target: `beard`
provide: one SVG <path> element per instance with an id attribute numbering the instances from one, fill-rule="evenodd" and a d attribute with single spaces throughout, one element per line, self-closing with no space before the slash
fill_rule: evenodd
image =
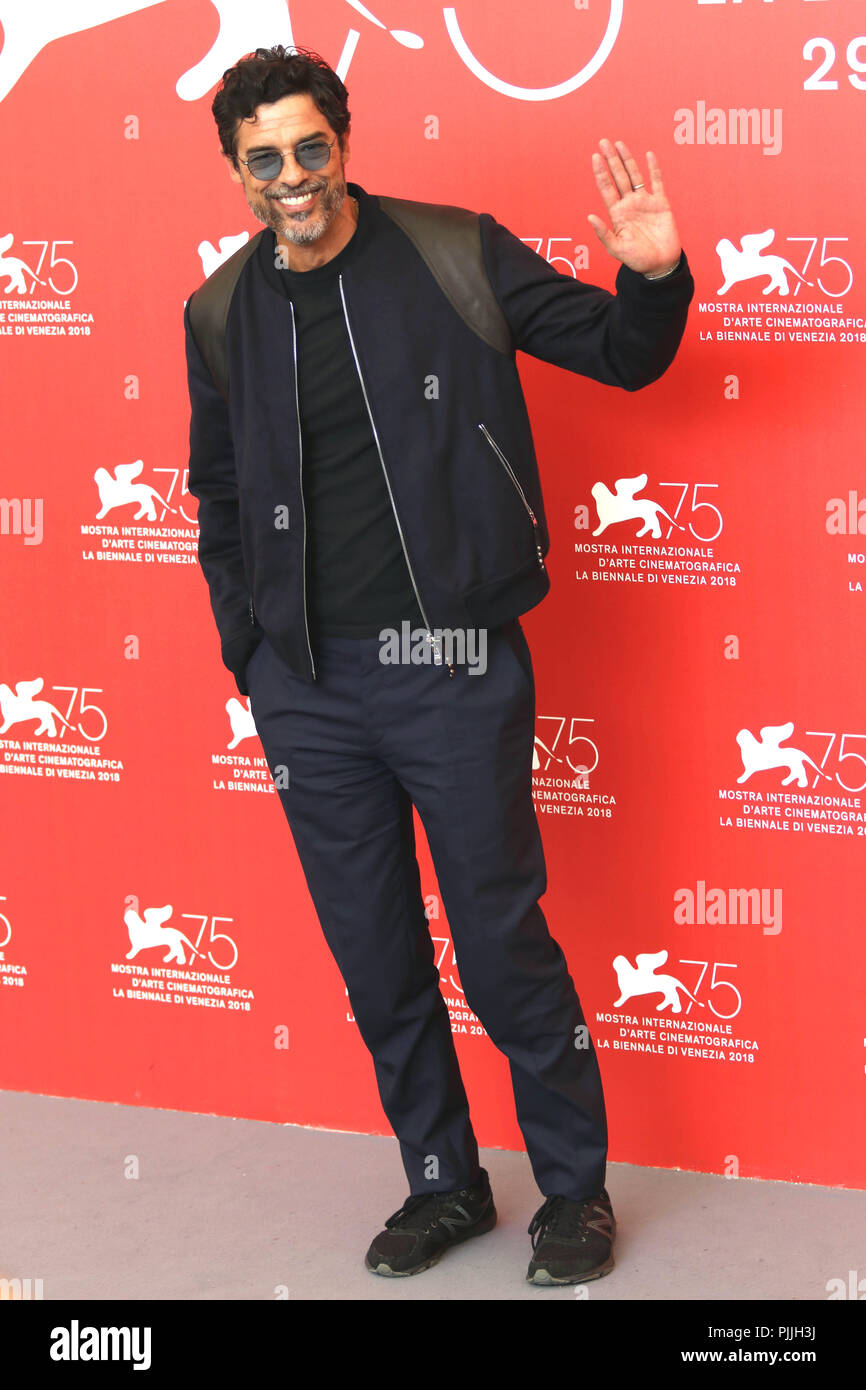
<path id="1" fill-rule="evenodd" d="M 247 189 L 248 204 L 255 218 L 289 242 L 299 245 L 308 244 L 319 239 L 333 222 L 340 210 L 347 195 L 346 181 L 342 177 L 331 185 L 311 182 L 298 189 L 284 187 L 266 195 L 259 195 Z M 315 193 L 320 193 L 315 206 L 309 211 L 296 212 L 281 205 L 278 201 L 279 197 L 296 196 Z"/>

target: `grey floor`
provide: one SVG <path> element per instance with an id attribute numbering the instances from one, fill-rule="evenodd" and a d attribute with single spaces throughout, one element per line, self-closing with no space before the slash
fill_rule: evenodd
<path id="1" fill-rule="evenodd" d="M 526 1227 L 542 1200 L 525 1154 L 483 1149 L 499 1215 L 494 1231 L 446 1252 L 437 1266 L 410 1278 L 388 1279 L 367 1272 L 362 1260 L 372 1238 L 409 1194 L 396 1140 L 251 1121 L 0 1091 L 2 1218 L 0 1278 L 41 1279 L 43 1299 L 326 1300 L 643 1300 L 826 1300 L 828 1280 L 866 1276 L 866 1192 L 609 1164 L 607 1184 L 617 1220 L 616 1269 L 581 1289 L 528 1286 L 524 1277 L 532 1248 Z"/>

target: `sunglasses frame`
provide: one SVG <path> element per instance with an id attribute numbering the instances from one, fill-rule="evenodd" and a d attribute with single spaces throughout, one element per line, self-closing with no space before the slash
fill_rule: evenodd
<path id="1" fill-rule="evenodd" d="M 275 173 L 266 178 L 256 174 L 254 170 L 250 169 L 250 162 L 239 157 L 239 162 L 245 165 L 253 177 L 262 182 L 270 182 L 281 175 L 287 154 L 290 153 L 300 167 L 308 171 L 314 171 L 325 167 L 330 159 L 330 152 L 339 139 L 337 135 L 333 141 L 327 142 L 320 138 L 300 142 L 291 151 L 283 152 L 276 149 L 271 153 L 273 157 L 280 156 L 280 166 Z M 298 157 L 298 152 L 305 145 L 325 145 L 328 151 L 328 158 L 321 164 L 310 166 L 305 165 Z M 252 159 L 260 158 L 269 154 L 269 151 L 258 151 Z"/>

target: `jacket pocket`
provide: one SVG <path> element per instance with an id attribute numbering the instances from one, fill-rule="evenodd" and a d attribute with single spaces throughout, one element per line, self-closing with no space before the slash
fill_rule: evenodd
<path id="1" fill-rule="evenodd" d="M 538 564 L 541 570 L 545 569 L 541 540 L 541 532 L 537 518 L 526 497 L 523 489 L 508 460 L 484 423 L 479 421 L 478 427 L 486 439 L 519 496 L 533 528 L 532 535 Z"/>

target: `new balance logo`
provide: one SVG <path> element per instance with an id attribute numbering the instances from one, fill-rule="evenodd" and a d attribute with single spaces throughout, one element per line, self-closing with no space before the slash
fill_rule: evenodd
<path id="1" fill-rule="evenodd" d="M 462 1219 L 458 1219 L 456 1216 L 440 1218 L 440 1223 L 447 1228 L 453 1233 L 456 1228 L 465 1227 L 473 1223 L 473 1218 L 462 1206 L 455 1207 L 455 1212 L 460 1213 Z"/>
<path id="2" fill-rule="evenodd" d="M 598 1214 L 598 1220 L 588 1220 L 586 1223 L 587 1227 L 597 1230 L 601 1234 L 612 1239 L 612 1222 L 610 1214 L 604 1209 L 596 1206 L 592 1210 Z"/>

